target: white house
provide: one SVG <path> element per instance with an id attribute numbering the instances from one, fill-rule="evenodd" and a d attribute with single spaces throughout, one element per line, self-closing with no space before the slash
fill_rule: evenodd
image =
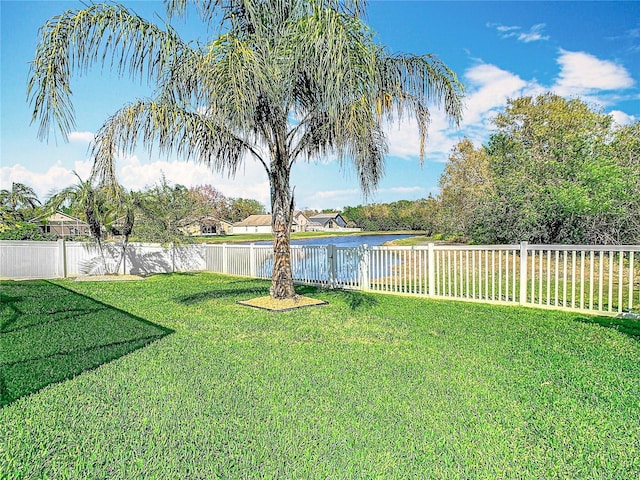
<path id="1" fill-rule="evenodd" d="M 272 233 L 272 226 L 271 228 L 272 216 L 269 214 L 265 215 L 251 215 L 242 221 L 233 224 L 232 234 L 266 233 Z M 293 213 L 291 232 L 307 231 L 310 220 L 300 211 L 298 210 Z"/>
<path id="2" fill-rule="evenodd" d="M 271 215 L 251 215 L 242 221 L 233 224 L 233 234 L 269 233 L 272 233 L 272 229 L 271 225 L 272 217 Z"/>

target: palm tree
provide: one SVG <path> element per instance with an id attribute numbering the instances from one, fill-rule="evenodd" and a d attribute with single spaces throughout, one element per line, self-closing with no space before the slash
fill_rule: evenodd
<path id="1" fill-rule="evenodd" d="M 73 207 L 82 211 L 90 230 L 91 235 L 95 240 L 102 252 L 103 234 L 101 218 L 107 207 L 103 200 L 103 196 L 93 184 L 91 179 L 83 180 L 74 170 L 74 174 L 78 179 L 78 183 L 70 186 L 50 196 L 46 204 L 47 212 L 52 213 L 60 209 L 63 204 L 69 204 Z"/>
<path id="2" fill-rule="evenodd" d="M 122 187 L 117 184 L 106 186 L 95 185 L 92 179 L 83 180 L 74 170 L 74 174 L 78 179 L 78 183 L 65 188 L 51 196 L 46 204 L 47 212 L 52 213 L 56 211 L 64 204 L 69 204 L 73 207 L 82 211 L 86 222 L 89 226 L 90 232 L 97 245 L 104 268 L 107 273 L 113 273 L 117 272 L 124 258 L 129 241 L 129 237 L 133 229 L 134 219 L 134 207 L 129 195 Z M 122 235 L 124 239 L 120 258 L 115 267 L 114 272 L 110 272 L 106 260 L 103 243 L 106 231 L 110 231 L 115 234 Z"/>
<path id="3" fill-rule="evenodd" d="M 0 205 L 10 218 L 14 220 L 25 220 L 25 212 L 33 213 L 40 203 L 34 190 L 30 187 L 21 183 L 13 182 L 10 190 L 4 189 L 0 190 Z"/>
<path id="4" fill-rule="evenodd" d="M 310 161 L 332 155 L 342 164 L 349 162 L 354 166 L 365 196 L 375 190 L 383 174 L 387 142 L 383 129 L 384 124 L 410 115 L 419 125 L 421 162 L 423 157 L 431 104 L 442 108 L 453 124 L 461 119 L 462 86 L 454 72 L 433 55 L 418 56 L 393 54 L 374 42 L 372 33 L 362 20 L 365 0 L 203 0 L 194 2 L 203 21 L 217 26 L 221 34 L 206 44 L 184 42 L 170 26 L 161 27 L 151 24 L 123 6 L 97 4 L 80 11 L 68 11 L 50 20 L 42 28 L 27 91 L 33 107 L 33 120 L 39 122 L 41 138 L 47 136 L 52 121 L 64 136 L 69 133 L 74 121 L 69 82 L 72 71 L 83 71 L 95 62 L 157 82 L 156 96 L 129 103 L 107 120 L 95 137 L 92 153 L 95 157 L 94 173 L 107 182 L 114 178 L 116 152 L 131 152 L 139 141 L 149 149 L 156 145 L 162 152 L 173 153 L 208 165 L 212 170 L 233 175 L 247 158 L 254 158 L 264 169 L 270 181 L 274 260 L 271 295 L 279 299 L 295 297 L 291 271 L 289 245 L 294 198 L 290 180 L 291 167 L 298 160 Z M 168 15 L 186 13 L 186 0 L 167 0 Z"/>

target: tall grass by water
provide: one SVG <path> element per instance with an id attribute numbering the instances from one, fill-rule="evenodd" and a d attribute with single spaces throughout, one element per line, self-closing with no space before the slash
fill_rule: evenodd
<path id="1" fill-rule="evenodd" d="M 112 345 L 145 337 L 144 346 L 106 355 L 78 370 L 70 360 L 68 374 L 22 389 L 0 409 L 0 478 L 167 478 L 637 478 L 640 473 L 640 338 L 633 324 L 624 329 L 616 320 L 552 311 L 300 287 L 299 292 L 328 301 L 329 305 L 275 314 L 240 306 L 236 301 L 268 294 L 269 282 L 203 273 L 153 276 L 142 282 L 1 282 L 3 295 L 0 364 L 4 385 L 11 384 L 14 364 L 27 358 L 32 349 L 42 360 L 93 348 L 102 329 Z M 64 328 L 53 326 L 68 318 L 83 319 Z"/>

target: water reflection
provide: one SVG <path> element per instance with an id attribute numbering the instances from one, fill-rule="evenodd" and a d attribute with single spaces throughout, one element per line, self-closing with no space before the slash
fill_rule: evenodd
<path id="1" fill-rule="evenodd" d="M 320 246 L 325 246 L 331 244 L 342 247 L 357 247 L 365 244 L 371 246 L 381 245 L 389 241 L 410 237 L 412 235 L 406 234 L 364 234 L 362 235 L 350 235 L 312 238 L 304 239 L 297 239 L 291 240 L 291 245 Z M 273 243 L 270 241 L 255 242 L 256 245 L 267 245 Z"/>
<path id="2" fill-rule="evenodd" d="M 388 241 L 411 236 L 406 234 L 390 234 L 386 235 L 356 235 L 315 238 L 291 241 L 291 266 L 294 279 L 299 281 L 323 284 L 331 286 L 335 284 L 357 286 L 360 280 L 361 272 L 360 262 L 363 256 L 369 253 L 364 249 L 358 248 L 364 245 L 373 246 L 381 245 Z M 270 277 L 273 267 L 273 257 L 264 260 L 258 267 L 258 275 L 264 278 Z M 378 272 L 377 276 L 387 276 L 397 261 L 389 259 L 388 264 Z M 256 242 L 256 244 L 267 245 L 272 242 Z M 328 244 L 334 247 L 327 248 Z"/>

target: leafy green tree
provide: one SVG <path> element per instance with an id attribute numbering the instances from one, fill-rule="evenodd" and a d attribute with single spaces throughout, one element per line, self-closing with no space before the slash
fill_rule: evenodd
<path id="1" fill-rule="evenodd" d="M 113 176 L 116 151 L 132 151 L 139 140 L 149 148 L 156 144 L 163 153 L 172 152 L 233 175 L 246 158 L 254 158 L 264 169 L 270 182 L 274 259 L 271 295 L 276 298 L 295 297 L 290 262 L 290 231 L 294 201 L 290 180 L 291 168 L 296 161 L 317 159 L 333 153 L 340 162 L 353 164 L 365 194 L 374 190 L 383 174 L 387 143 L 383 130 L 384 122 L 411 116 L 418 122 L 422 159 L 431 105 L 440 106 L 454 123 L 460 121 L 462 86 L 454 73 L 436 57 L 393 54 L 374 42 L 374 35 L 362 20 L 365 0 L 204 0 L 193 2 L 203 20 L 221 34 L 205 44 L 183 41 L 172 28 L 153 25 L 120 5 L 95 4 L 79 11 L 67 11 L 43 25 L 27 91 L 43 138 L 53 122 L 65 136 L 71 130 L 74 120 L 69 83 L 72 71 L 83 71 L 96 62 L 156 82 L 156 97 L 132 102 L 113 115 L 97 133 L 93 149 L 95 173 L 108 180 Z M 188 5 L 186 0 L 167 1 L 168 14 L 184 14 Z"/>
<path id="2" fill-rule="evenodd" d="M 413 201 L 407 200 L 402 200 L 390 203 L 361 205 L 354 207 L 350 206 L 344 207 L 342 215 L 346 219 L 353 222 L 359 227 L 367 231 L 382 231 L 405 230 L 424 231 L 430 235 L 435 232 L 439 211 L 439 205 L 437 200 L 431 196 L 427 198 Z"/>
<path id="3" fill-rule="evenodd" d="M 237 198 L 227 198 L 213 186 L 209 185 L 202 185 L 190 189 L 190 193 L 196 201 L 197 205 L 194 210 L 204 218 L 208 216 L 213 216 L 220 220 L 225 220 L 231 222 L 237 222 L 243 220 L 250 215 L 254 215 L 265 214 L 265 207 L 258 201 L 253 199 Z"/>
<path id="4" fill-rule="evenodd" d="M 427 198 L 416 200 L 409 205 L 407 215 L 409 220 L 408 225 L 408 230 L 422 231 L 429 236 L 436 234 L 439 230 L 439 224 L 441 213 L 440 202 L 430 194 Z"/>
<path id="5" fill-rule="evenodd" d="M 206 211 L 202 204 L 187 187 L 177 184 L 172 186 L 163 175 L 159 183 L 148 189 L 135 195 L 135 205 L 139 214 L 136 229 L 136 237 L 143 241 L 166 243 L 184 243 L 190 241 L 190 236 L 186 228 L 202 219 Z"/>
<path id="6" fill-rule="evenodd" d="M 6 189 L 0 190 L 0 207 L 3 221 L 10 224 L 14 222 L 28 220 L 34 217 L 37 207 L 41 204 L 34 190 L 30 187 L 22 183 L 13 182 L 10 190 Z"/>
<path id="7" fill-rule="evenodd" d="M 383 231 L 391 229 L 389 224 L 391 215 L 391 210 L 388 204 L 381 204 L 375 203 L 366 205 L 359 205 L 355 207 L 348 206 L 343 208 L 343 216 L 347 219 L 354 222 L 359 227 L 366 231 Z"/>
<path id="8" fill-rule="evenodd" d="M 237 198 L 232 198 L 229 202 L 227 218 L 230 222 L 239 222 L 251 215 L 261 215 L 266 213 L 265 207 L 258 201 L 253 199 Z"/>
<path id="9" fill-rule="evenodd" d="M 632 244 L 640 244 L 640 121 L 633 124 L 616 128 L 608 146 L 614 161 L 611 169 L 615 173 L 607 175 L 608 185 L 612 190 L 607 200 L 611 203 L 606 212 L 601 211 L 593 217 L 594 226 L 593 231 L 598 232 L 600 238 L 594 241 L 601 243 Z"/>
<path id="10" fill-rule="evenodd" d="M 461 234 L 463 237 L 470 238 L 474 236 L 474 231 L 482 228 L 481 221 L 484 206 L 494 191 L 494 183 L 493 176 L 490 170 L 489 157 L 484 147 L 476 148 L 470 140 L 465 138 L 458 143 L 453 149 L 440 179 L 440 202 L 441 212 L 439 224 L 439 231 L 451 235 Z"/>
<path id="11" fill-rule="evenodd" d="M 535 98 L 525 97 L 509 101 L 506 109 L 493 120 L 498 131 L 490 138 L 487 149 L 496 190 L 484 210 L 482 221 L 485 228 L 483 236 L 475 236 L 478 241 L 491 240 L 508 243 L 523 240 L 539 243 L 618 243 L 637 239 L 638 214 L 632 210 L 638 203 L 637 143 L 633 139 L 634 128 L 616 130 L 610 116 L 594 110 L 580 99 L 568 100 L 553 94 L 545 94 Z"/>

